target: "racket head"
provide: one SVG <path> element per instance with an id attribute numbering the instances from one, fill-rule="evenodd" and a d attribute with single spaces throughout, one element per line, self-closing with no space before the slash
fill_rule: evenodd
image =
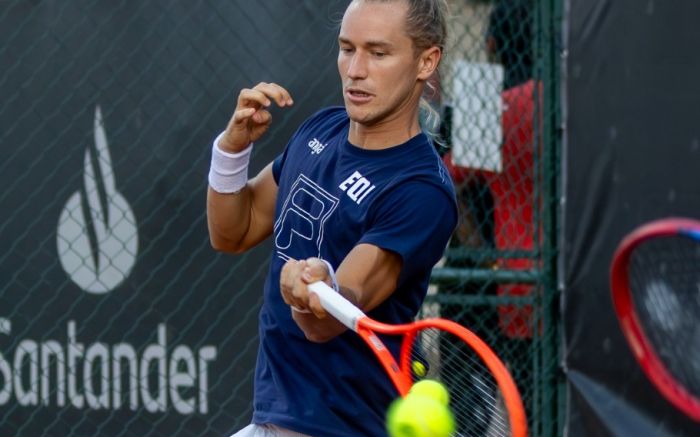
<path id="1" fill-rule="evenodd" d="M 526 416 L 518 389 L 506 367 L 486 343 L 473 333 L 459 324 L 443 319 L 423 319 L 407 325 L 387 326 L 370 321 L 375 332 L 403 336 L 398 364 L 400 371 L 410 385 L 423 379 L 431 379 L 442 383 L 448 391 L 450 398 L 449 406 L 454 416 L 456 425 L 456 436 L 504 436 L 525 437 L 527 433 Z"/>
<path id="2" fill-rule="evenodd" d="M 677 408 L 696 421 L 700 421 L 700 221 L 682 218 L 669 218 L 651 222 L 636 229 L 623 239 L 615 252 L 610 272 L 610 282 L 613 305 L 623 333 L 637 361 L 645 374 L 663 396 Z"/>

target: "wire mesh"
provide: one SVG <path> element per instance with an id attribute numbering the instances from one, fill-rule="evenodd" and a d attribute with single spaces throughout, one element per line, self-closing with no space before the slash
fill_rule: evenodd
<path id="1" fill-rule="evenodd" d="M 138 2 L 95 0 L 54 1 L 0 0 L 0 181 L 3 186 L 0 199 L 0 335 L 0 435 L 227 435 L 248 423 L 252 410 L 252 382 L 257 344 L 257 318 L 270 248 L 266 245 L 238 258 L 218 255 L 209 246 L 205 215 L 206 175 L 211 141 L 227 123 L 236 90 L 263 80 L 284 81 L 297 101 L 294 112 L 274 113 L 275 129 L 254 151 L 252 173 L 272 159 L 302 120 L 320 107 L 340 102 L 335 63 L 337 26 L 348 0 L 172 1 L 153 0 Z M 448 317 L 471 328 L 492 346 L 508 365 L 522 393 L 534 435 L 552 435 L 550 422 L 539 406 L 555 403 L 556 331 L 549 298 L 555 294 L 546 265 L 552 261 L 552 237 L 544 226 L 545 218 L 555 207 L 546 194 L 557 179 L 544 177 L 553 145 L 544 141 L 542 119 L 549 115 L 540 67 L 549 55 L 534 44 L 552 22 L 540 18 L 553 2 L 451 0 L 450 44 L 432 102 L 444 116 L 438 131 L 445 146 L 441 152 L 456 185 L 461 221 L 434 279 L 423 313 Z"/>
<path id="2" fill-rule="evenodd" d="M 423 312 L 452 319 L 468 327 L 488 343 L 508 366 L 523 398 L 532 435 L 551 435 L 557 432 L 557 420 L 550 406 L 557 405 L 558 343 L 554 304 L 556 293 L 551 266 L 556 256 L 552 224 L 547 222 L 556 207 L 553 196 L 559 169 L 555 162 L 556 145 L 550 138 L 548 120 L 556 109 L 545 92 L 551 80 L 544 70 L 553 63 L 550 50 L 556 44 L 544 37 L 545 30 L 553 32 L 554 3 L 528 0 L 486 2 L 452 1 L 453 21 L 450 29 L 453 38 L 442 74 L 443 123 L 440 133 L 447 146 L 443 158 L 454 178 L 461 219 L 447 250 L 442 265 L 434 270 L 432 287 Z"/>

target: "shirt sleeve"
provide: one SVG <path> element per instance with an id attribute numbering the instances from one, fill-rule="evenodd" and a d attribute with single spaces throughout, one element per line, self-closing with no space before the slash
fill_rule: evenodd
<path id="1" fill-rule="evenodd" d="M 279 182 L 282 168 L 286 159 L 288 147 L 285 147 L 284 151 L 281 153 L 274 159 L 272 167 L 272 171 L 274 179 L 279 187 Z"/>
<path id="2" fill-rule="evenodd" d="M 388 194 L 378 199 L 379 203 L 369 216 L 369 227 L 358 243 L 371 244 L 396 253 L 402 258 L 402 269 L 398 284 L 416 275 L 422 277 L 439 261 L 455 228 L 457 221 L 457 211 L 455 198 L 449 196 L 448 191 L 424 182 L 409 182 L 391 190 Z"/>

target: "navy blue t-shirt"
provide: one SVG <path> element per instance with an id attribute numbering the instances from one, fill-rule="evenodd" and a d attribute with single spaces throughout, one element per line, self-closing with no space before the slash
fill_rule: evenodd
<path id="1" fill-rule="evenodd" d="M 265 288 L 264 302 L 259 319 L 260 345 L 255 377 L 254 423 L 270 423 L 309 435 L 328 437 L 385 436 L 385 410 L 398 393 L 371 351 L 354 332 L 348 331 L 323 344 L 311 343 L 292 319 L 290 307 L 283 302 L 279 289 L 280 269 L 288 259 L 324 258 L 336 269 L 353 247 L 360 243 L 372 244 L 400 255 L 403 262 L 397 290 L 368 316 L 387 323 L 405 323 L 413 320 L 425 296 L 431 269 L 441 256 L 457 221 L 455 196 L 449 176 L 428 138 L 421 133 L 403 144 L 382 150 L 365 150 L 348 143 L 349 120 L 345 108 L 337 107 L 320 111 L 305 122 L 293 136 L 284 151 L 273 163 L 273 172 L 278 188 L 274 228 L 274 249 Z"/>

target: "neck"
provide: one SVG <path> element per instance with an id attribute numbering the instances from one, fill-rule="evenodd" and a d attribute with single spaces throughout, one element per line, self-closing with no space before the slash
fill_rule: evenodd
<path id="1" fill-rule="evenodd" d="M 417 105 L 414 110 L 406 114 L 396 114 L 378 122 L 370 125 L 363 124 L 352 120 L 350 122 L 348 137 L 350 143 L 360 148 L 376 150 L 393 147 L 404 143 L 415 136 L 421 131 L 418 117 L 419 111 Z"/>

